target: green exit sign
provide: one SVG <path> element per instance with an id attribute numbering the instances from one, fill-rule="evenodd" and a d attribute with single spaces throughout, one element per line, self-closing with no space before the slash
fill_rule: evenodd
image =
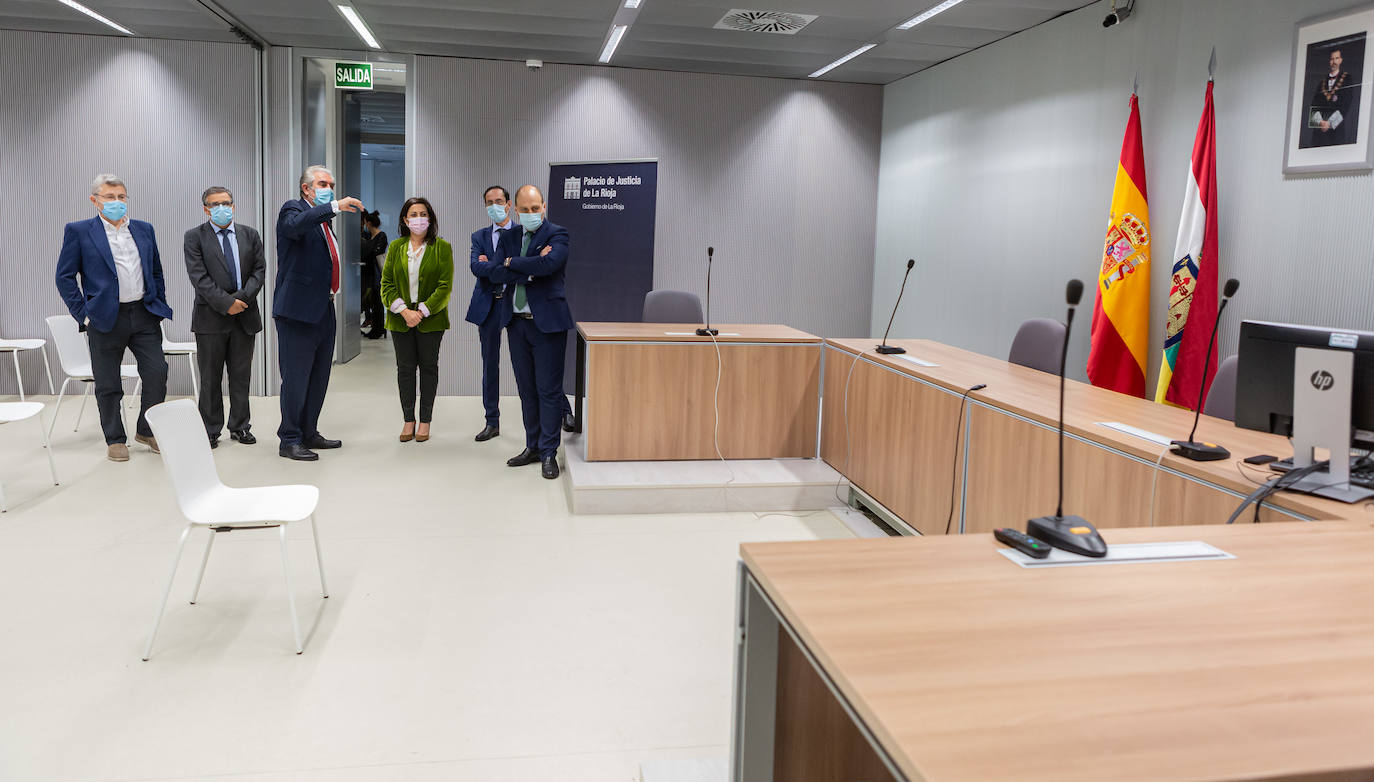
<path id="1" fill-rule="evenodd" d="M 335 87 L 339 89 L 369 90 L 373 89 L 373 72 L 371 63 L 335 63 Z"/>

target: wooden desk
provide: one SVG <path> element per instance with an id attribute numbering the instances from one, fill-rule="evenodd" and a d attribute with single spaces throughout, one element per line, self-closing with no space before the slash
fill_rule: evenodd
<path id="1" fill-rule="evenodd" d="M 715 324 L 721 333 L 714 340 L 695 335 L 696 324 L 616 323 L 579 323 L 579 337 L 584 340 L 587 406 L 586 443 L 588 461 L 715 459 L 717 352 L 719 348 L 719 450 L 726 459 L 816 457 L 822 339 L 784 325 Z"/>
<path id="2" fill-rule="evenodd" d="M 894 340 L 912 356 L 940 365 L 925 368 L 901 357 L 876 354 L 873 340 L 831 339 L 827 343 L 821 456 L 882 506 L 923 534 L 943 534 L 954 497 L 950 531 L 987 531 L 1000 526 L 1021 526 L 1031 517 L 1054 513 L 1056 487 L 1058 376 L 927 340 Z M 1065 407 L 1065 512 L 1080 514 L 1101 528 L 1150 525 L 1152 503 L 1156 525 L 1221 522 L 1270 473 L 1236 464 L 1247 455 L 1266 453 L 1285 458 L 1293 453 L 1287 438 L 1238 428 L 1228 421 L 1202 416 L 1197 438 L 1222 444 L 1234 454 L 1228 461 L 1196 462 L 1165 453 L 1156 481 L 1155 464 L 1165 446 L 1098 425 L 1105 421 L 1121 422 L 1173 438 L 1187 437 L 1193 413 L 1068 380 Z M 1261 510 L 1261 520 L 1357 518 L 1361 508 L 1305 495 L 1281 493 Z M 965 390 L 983 382 L 988 388 L 970 394 L 962 425 L 958 427 L 960 398 Z M 848 439 L 845 430 L 845 385 L 849 385 Z"/>
<path id="3" fill-rule="evenodd" d="M 1108 543 L 1202 539 L 1236 556 L 1230 560 L 1023 570 L 996 553 L 992 535 L 742 545 L 732 778 L 737 782 L 867 780 L 1082 782 L 1192 780 L 1374 780 L 1374 577 L 1374 527 L 1367 521 L 1109 530 Z"/>

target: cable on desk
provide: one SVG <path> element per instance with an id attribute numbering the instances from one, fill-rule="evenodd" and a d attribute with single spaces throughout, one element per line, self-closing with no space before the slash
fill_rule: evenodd
<path id="1" fill-rule="evenodd" d="M 846 444 L 846 456 L 843 469 L 839 472 L 839 476 L 832 492 L 837 501 L 848 507 L 848 501 L 839 497 L 839 488 L 846 478 L 844 473 L 848 471 L 852 454 L 849 417 L 849 394 L 850 384 L 854 370 L 862 355 L 862 351 L 858 351 L 855 356 L 847 375 L 843 396 L 843 416 Z"/>
<path id="2" fill-rule="evenodd" d="M 1242 514 L 1247 506 L 1254 501 L 1255 507 L 1253 523 L 1259 523 L 1259 512 L 1264 500 L 1279 490 L 1291 485 L 1302 478 L 1319 470 L 1328 464 L 1325 460 L 1304 467 L 1291 470 L 1262 485 L 1244 499 L 1228 519 L 1226 523 L 1231 525 Z"/>
<path id="3" fill-rule="evenodd" d="M 966 390 L 961 397 L 958 416 L 956 421 L 955 436 L 953 446 L 952 463 L 951 486 L 949 509 L 945 531 L 946 535 L 950 534 L 954 512 L 957 491 L 959 471 L 958 467 L 959 445 L 960 437 L 963 427 L 964 412 L 969 396 L 972 392 L 986 388 L 986 384 L 978 384 Z"/>
<path id="4" fill-rule="evenodd" d="M 1164 456 L 1168 454 L 1172 447 L 1172 442 L 1162 448 L 1158 458 L 1155 463 L 1152 479 L 1151 495 L 1150 500 L 1149 527 L 1155 527 L 1156 498 L 1156 492 L 1158 477 Z"/>

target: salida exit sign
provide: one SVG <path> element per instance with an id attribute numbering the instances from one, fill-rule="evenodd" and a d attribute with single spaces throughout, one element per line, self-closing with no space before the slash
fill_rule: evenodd
<path id="1" fill-rule="evenodd" d="M 335 87 L 339 89 L 369 90 L 373 89 L 373 72 L 371 63 L 335 63 Z"/>

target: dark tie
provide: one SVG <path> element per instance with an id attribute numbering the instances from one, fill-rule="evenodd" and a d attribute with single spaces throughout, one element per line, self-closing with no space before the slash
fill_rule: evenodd
<path id="1" fill-rule="evenodd" d="M 219 231 L 222 241 L 222 249 L 226 260 L 232 268 L 233 272 L 235 287 L 235 291 L 242 288 L 241 276 L 238 263 L 233 251 L 229 238 L 229 232 L 226 228 Z"/>
<path id="2" fill-rule="evenodd" d="M 527 300 L 525 285 L 521 283 L 516 283 L 514 287 L 513 301 L 513 305 L 516 310 L 521 310 L 526 308 Z M 521 257 L 526 257 L 533 233 L 526 231 L 523 236 L 521 251 Z"/>

